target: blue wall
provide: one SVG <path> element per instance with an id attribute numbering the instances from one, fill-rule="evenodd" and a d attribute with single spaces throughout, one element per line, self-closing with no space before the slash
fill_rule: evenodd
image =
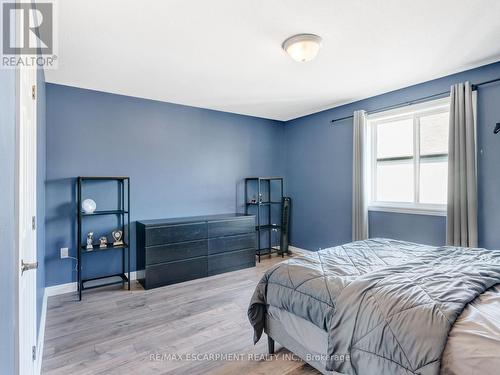
<path id="1" fill-rule="evenodd" d="M 15 335 L 14 326 L 15 310 L 14 310 L 16 294 L 15 272 L 17 265 L 14 252 L 15 246 L 14 208 L 15 146 L 16 110 L 15 89 L 16 75 L 14 70 L 8 70 L 0 69 L 0 169 L 1 173 L 0 184 L 0 234 L 1 244 L 0 279 L 0 374 L 14 374 L 14 343 Z"/>
<path id="2" fill-rule="evenodd" d="M 352 119 L 331 125 L 330 119 L 351 115 L 355 109 L 371 110 L 447 91 L 452 83 L 468 80 L 475 83 L 500 77 L 500 62 L 292 120 L 286 123 L 122 96 L 51 84 L 47 85 L 46 275 L 46 286 L 75 281 L 74 260 L 59 258 L 59 247 L 70 247 L 71 255 L 75 257 L 75 177 L 79 175 L 130 175 L 132 179 L 132 220 L 226 212 L 243 209 L 243 191 L 242 178 L 249 175 L 277 174 L 285 176 L 287 194 L 293 198 L 291 240 L 293 245 L 313 250 L 351 241 L 352 137 Z M 500 182 L 500 136 L 492 136 L 494 122 L 500 121 L 500 85 L 481 86 L 478 95 L 478 151 L 479 222 L 480 246 L 500 249 L 500 233 L 497 229 L 500 209 L 500 196 L 495 191 Z M 445 217 L 373 212 L 369 216 L 371 237 L 390 237 L 437 245 L 445 243 Z M 115 254 L 92 255 L 95 262 L 89 267 L 96 273 L 116 270 L 120 260 Z M 93 197 L 101 208 L 116 198 L 116 187 L 90 187 L 88 196 Z M 110 232 L 117 223 L 102 220 L 90 223 L 86 231 L 101 227 Z M 132 268 L 135 269 L 135 247 L 132 251 Z M 132 245 L 136 241 L 132 227 Z"/>
<path id="3" fill-rule="evenodd" d="M 75 177 L 79 175 L 127 175 L 131 177 L 131 220 L 243 211 L 243 177 L 267 174 L 280 175 L 284 174 L 284 128 L 281 122 L 86 90 L 51 84 L 46 84 L 47 118 L 46 251 L 46 286 L 76 281 L 74 260 L 60 258 L 60 247 L 69 247 L 71 255 L 75 257 Z M 121 258 L 110 254 L 91 254 L 92 263 L 90 267 L 95 273 L 115 270 Z M 113 200 L 116 188 L 104 185 L 102 190 L 91 185 L 89 194 L 102 209 Z M 103 227 L 108 232 L 117 223 L 93 221 L 87 230 Z M 132 268 L 135 269 L 135 245 L 132 249 Z M 132 231 L 134 245 L 135 224 Z"/>
<path id="4" fill-rule="evenodd" d="M 37 259 L 38 263 L 37 278 L 37 326 L 39 332 L 45 286 L 45 190 L 46 168 L 46 110 L 44 73 L 42 69 L 38 69 L 37 74 Z"/>
<path id="5" fill-rule="evenodd" d="M 388 93 L 293 120 L 285 123 L 287 192 L 294 200 L 292 215 L 291 242 L 296 246 L 314 250 L 350 241 L 351 237 L 352 169 L 352 119 L 330 124 L 331 119 L 352 115 L 353 110 L 363 109 L 368 111 L 382 107 L 396 104 L 447 91 L 452 83 L 468 80 L 476 83 L 500 77 L 500 62 Z M 492 130 L 495 123 L 500 121 L 500 83 L 480 87 L 478 91 L 478 183 L 479 205 L 479 246 L 500 249 L 500 232 L 497 227 L 500 220 L 500 195 L 497 190 L 500 185 L 500 135 L 493 136 Z M 390 213 L 370 212 L 370 237 L 386 236 L 433 244 L 443 244 L 445 240 L 445 217 L 408 215 Z"/>

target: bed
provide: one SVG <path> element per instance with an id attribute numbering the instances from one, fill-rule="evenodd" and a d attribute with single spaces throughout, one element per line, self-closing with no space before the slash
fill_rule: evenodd
<path id="1" fill-rule="evenodd" d="M 270 352 L 274 352 L 274 340 L 290 350 L 324 374 L 496 374 L 500 366 L 500 259 L 500 251 L 454 247 L 436 247 L 389 239 L 369 239 L 331 248 L 291 259 L 271 267 L 264 275 L 254 291 L 248 311 L 248 317 L 254 329 L 254 342 L 258 341 L 263 333 L 267 334 Z"/>

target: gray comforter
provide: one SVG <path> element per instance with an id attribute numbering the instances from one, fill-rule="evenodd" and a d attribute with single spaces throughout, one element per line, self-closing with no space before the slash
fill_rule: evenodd
<path id="1" fill-rule="evenodd" d="M 276 265 L 267 271 L 257 286 L 250 303 L 248 317 L 254 329 L 254 342 L 259 341 L 264 328 L 266 305 L 273 305 L 310 321 L 329 333 L 327 369 L 349 374 L 438 374 L 442 355 L 450 329 L 465 306 L 477 296 L 493 285 L 500 283 L 500 251 L 453 247 L 434 247 L 387 239 L 370 239 L 322 250 L 307 256 L 296 257 Z"/>

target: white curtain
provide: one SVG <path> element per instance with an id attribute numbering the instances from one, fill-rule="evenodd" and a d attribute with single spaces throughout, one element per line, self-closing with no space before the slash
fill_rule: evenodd
<path id="1" fill-rule="evenodd" d="M 367 160 L 367 124 L 365 111 L 355 111 L 353 117 L 353 174 L 352 225 L 352 235 L 353 241 L 368 239 L 368 222 L 367 199 L 367 180 L 366 176 Z"/>
<path id="2" fill-rule="evenodd" d="M 477 196 L 476 173 L 476 149 L 475 132 L 472 96 L 472 88 L 469 82 L 451 85 L 450 100 L 449 146 L 448 185 L 447 218 L 447 244 L 453 246 L 478 247 L 477 220 Z"/>

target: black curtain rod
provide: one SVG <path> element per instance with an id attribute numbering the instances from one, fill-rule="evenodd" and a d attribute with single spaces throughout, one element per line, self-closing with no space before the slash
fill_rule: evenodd
<path id="1" fill-rule="evenodd" d="M 384 111 L 398 108 L 415 104 L 429 100 L 434 98 L 443 97 L 449 93 L 449 91 L 431 95 L 417 99 L 397 104 L 379 108 L 368 112 L 370 114 L 378 113 Z M 488 81 L 481 82 L 477 84 L 472 84 L 472 89 L 475 90 L 480 86 L 489 84 L 494 83 L 500 81 L 500 78 L 496 78 Z M 338 118 L 331 120 L 331 123 L 337 122 L 353 118 L 353 114 L 349 116 L 347 116 L 340 118 Z"/>

